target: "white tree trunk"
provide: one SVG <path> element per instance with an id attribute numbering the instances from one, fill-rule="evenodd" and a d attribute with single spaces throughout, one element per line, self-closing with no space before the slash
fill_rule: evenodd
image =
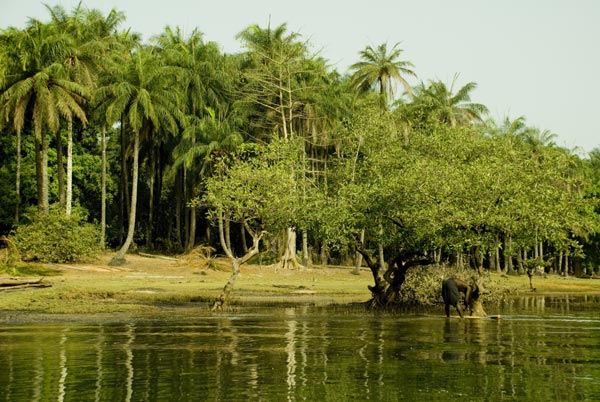
<path id="1" fill-rule="evenodd" d="M 103 250 L 105 248 L 106 230 L 106 170 L 107 166 L 106 153 L 106 128 L 102 126 L 101 135 L 101 234 L 100 245 Z"/>
<path id="2" fill-rule="evenodd" d="M 294 228 L 289 227 L 286 231 L 286 236 L 285 249 L 281 261 L 281 269 L 296 269 L 301 267 L 296 258 L 296 232 Z"/>
<path id="3" fill-rule="evenodd" d="M 66 189 L 66 215 L 70 215 L 72 210 L 72 181 L 73 159 L 73 149 L 72 126 L 72 119 L 68 119 L 68 128 L 67 151 L 67 166 Z"/>
<path id="4" fill-rule="evenodd" d="M 21 134 L 18 130 L 16 138 L 17 142 L 16 147 L 16 178 L 15 182 L 16 192 L 16 197 L 15 220 L 15 224 L 18 224 L 19 220 L 21 199 L 20 192 L 20 185 L 21 163 Z"/>
<path id="5" fill-rule="evenodd" d="M 121 265 L 125 263 L 125 256 L 129 248 L 132 243 L 135 229 L 136 208 L 137 200 L 138 175 L 139 165 L 139 134 L 137 131 L 135 135 L 133 156 L 134 156 L 133 164 L 132 181 L 131 201 L 129 215 L 129 221 L 127 237 L 124 243 L 118 252 L 111 260 L 109 265 Z"/>
<path id="6" fill-rule="evenodd" d="M 40 209 L 41 209 L 43 213 L 47 215 L 49 212 L 49 189 L 48 166 L 48 139 L 46 134 L 42 132 L 41 141 L 41 200 L 39 200 Z"/>

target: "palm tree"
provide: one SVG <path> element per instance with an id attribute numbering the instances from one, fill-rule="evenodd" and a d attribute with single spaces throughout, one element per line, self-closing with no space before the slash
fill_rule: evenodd
<path id="1" fill-rule="evenodd" d="M 490 113 L 485 105 L 471 102 L 470 94 L 478 85 L 473 82 L 469 82 L 454 93 L 454 86 L 458 77 L 456 75 L 453 80 L 452 84 L 449 89 L 442 81 L 431 81 L 427 87 L 422 83 L 417 87 L 415 97 L 413 104 L 418 108 L 424 108 L 428 117 L 440 122 L 454 127 L 458 124 L 464 124 L 477 121 L 481 122 L 483 115 Z"/>
<path id="2" fill-rule="evenodd" d="M 162 130 L 175 133 L 178 129 L 178 122 L 182 120 L 179 104 L 178 93 L 176 84 L 178 71 L 160 63 L 160 59 L 149 49 L 139 48 L 132 54 L 128 63 L 121 69 L 113 71 L 113 82 L 96 90 L 96 99 L 100 107 L 106 111 L 106 124 L 110 126 L 121 119 L 121 125 L 130 130 L 133 137 L 133 163 L 131 196 L 128 231 L 125 242 L 111 261 L 110 265 L 119 265 L 125 263 L 125 255 L 133 240 L 135 229 L 138 181 L 140 142 L 146 140 L 156 133 Z"/>
<path id="3" fill-rule="evenodd" d="M 413 96 L 411 87 L 404 77 L 408 75 L 416 77 L 415 72 L 411 69 L 415 67 L 411 62 L 398 60 L 403 50 L 398 47 L 400 43 L 397 43 L 388 51 L 387 43 L 383 43 L 375 48 L 368 46 L 360 53 L 361 60 L 350 67 L 354 72 L 351 77 L 351 82 L 354 89 L 359 93 L 366 93 L 374 89 L 379 91 L 381 105 L 386 111 L 394 97 L 396 82 L 400 82 L 409 96 Z"/>
<path id="4" fill-rule="evenodd" d="M 27 122 L 31 122 L 36 141 L 39 145 L 38 184 L 38 207 L 47 214 L 49 208 L 48 177 L 48 139 L 46 129 L 51 133 L 56 133 L 60 126 L 61 118 L 71 122 L 75 117 L 85 124 L 87 120 L 83 105 L 90 96 L 90 91 L 86 86 L 72 80 L 68 66 L 64 63 L 66 45 L 69 36 L 59 31 L 51 24 L 43 24 L 36 20 L 31 20 L 27 28 L 22 32 L 12 28 L 3 34 L 2 41 L 9 44 L 7 48 L 16 62 L 11 67 L 10 78 L 0 90 L 0 109 L 3 117 L 0 124 L 6 124 L 20 136 Z"/>
<path id="5" fill-rule="evenodd" d="M 114 48 L 116 43 L 114 35 L 116 28 L 124 19 L 124 15 L 113 10 L 105 17 L 97 10 L 86 10 L 79 4 L 69 15 L 62 6 L 46 6 L 51 16 L 51 22 L 57 31 L 68 35 L 64 53 L 64 63 L 68 69 L 71 79 L 92 90 L 95 88 L 98 74 L 107 58 L 108 48 Z M 59 179 L 59 197 L 65 208 L 67 216 L 71 213 L 72 201 L 72 170 L 73 124 L 72 119 L 67 121 L 67 167 L 66 190 L 62 182 L 62 146 L 59 135 L 57 135 L 57 152 Z"/>
<path id="6" fill-rule="evenodd" d="M 167 27 L 163 33 L 152 39 L 159 47 L 161 57 L 169 64 L 181 69 L 182 77 L 180 81 L 182 106 L 187 115 L 181 136 L 175 140 L 175 147 L 172 153 L 174 169 L 170 171 L 170 177 L 181 177 L 176 182 L 177 189 L 184 197 L 178 197 L 176 228 L 177 238 L 181 245 L 181 215 L 182 205 L 188 206 L 185 210 L 185 248 L 189 250 L 194 246 L 196 234 L 196 207 L 188 202 L 197 195 L 198 187 L 206 170 L 206 164 L 213 149 L 227 146 L 221 141 L 228 141 L 221 131 L 235 133 L 242 142 L 241 137 L 234 128 L 227 128 L 232 115 L 225 106 L 230 103 L 232 93 L 233 79 L 236 75 L 236 71 L 230 71 L 231 65 L 214 42 L 203 42 L 201 32 L 195 30 L 186 38 L 180 28 Z M 148 230 L 147 240 L 152 232 Z"/>

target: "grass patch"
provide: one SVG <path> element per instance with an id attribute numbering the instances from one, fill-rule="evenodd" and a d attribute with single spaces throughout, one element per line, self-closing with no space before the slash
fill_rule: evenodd
<path id="1" fill-rule="evenodd" d="M 17 277 L 46 276 L 54 276 L 61 275 L 61 271 L 53 268 L 33 264 L 17 263 L 15 266 L 0 265 L 0 274 L 4 274 Z"/>
<path id="2" fill-rule="evenodd" d="M 207 265 L 206 261 L 200 259 L 171 261 L 127 255 L 128 262 L 124 267 L 114 268 L 107 265 L 111 255 L 106 254 L 93 263 L 50 265 L 19 264 L 17 268 L 11 267 L 10 276 L 44 277 L 43 282 L 53 285 L 48 288 L 13 291 L 0 294 L 0 312 L 21 311 L 58 314 L 77 314 L 106 313 L 153 314 L 173 308 L 208 309 L 231 275 L 224 261 L 214 261 L 215 269 Z M 346 306 L 355 305 L 362 306 L 371 296 L 367 286 L 372 284 L 373 280 L 369 270 L 362 270 L 360 275 L 351 275 L 351 269 L 335 267 L 316 267 L 312 269 L 288 271 L 276 271 L 271 267 L 244 265 L 234 287 L 231 308 L 304 305 L 327 306 L 335 305 Z M 497 295 L 517 295 L 600 294 L 600 280 L 571 278 L 566 278 L 555 275 L 534 278 L 535 293 L 530 291 L 527 275 L 502 275 L 495 273 L 486 273 L 483 287 Z M 416 276 L 405 283 L 407 293 L 426 281 L 433 294 L 429 303 L 442 303 L 439 295 L 440 275 L 451 275 L 447 272 L 437 273 L 431 270 L 431 277 L 425 278 L 426 273 L 416 269 L 410 274 Z M 490 294 L 483 303 L 495 301 Z"/>

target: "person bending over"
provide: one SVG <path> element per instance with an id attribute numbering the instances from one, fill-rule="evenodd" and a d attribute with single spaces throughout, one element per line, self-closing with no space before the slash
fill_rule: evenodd
<path id="1" fill-rule="evenodd" d="M 455 307 L 460 317 L 463 318 L 463 311 L 460 304 L 461 300 L 461 296 L 460 293 L 463 293 L 465 298 L 465 305 L 469 306 L 469 297 L 471 292 L 471 288 L 467 282 L 454 278 L 444 279 L 442 283 L 442 297 L 444 301 L 446 317 L 450 317 L 450 306 Z"/>

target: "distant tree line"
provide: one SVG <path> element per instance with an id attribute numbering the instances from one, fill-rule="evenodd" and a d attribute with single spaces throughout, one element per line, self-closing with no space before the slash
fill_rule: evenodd
<path id="1" fill-rule="evenodd" d="M 389 267 L 400 279 L 410 261 L 429 260 L 509 273 L 538 269 L 568 274 L 589 274 L 598 270 L 598 192 L 600 188 L 600 148 L 583 157 L 554 143 L 554 133 L 527 125 L 525 117 L 495 121 L 488 118 L 488 108 L 471 100 L 475 82 L 458 87 L 457 82 L 423 81 L 412 87 L 406 80 L 418 74 L 397 45 L 367 46 L 346 74 L 335 71 L 325 59 L 310 53 L 309 42 L 283 24 L 275 27 L 252 25 L 237 34 L 244 51 L 228 55 L 196 29 L 185 37 L 179 28 L 168 27 L 145 44 L 139 35 L 121 27 L 126 17 L 115 9 L 106 15 L 80 6 L 69 12 L 58 6 L 48 8 L 50 21 L 30 20 L 25 29 L 5 28 L 0 33 L 0 234 L 9 234 L 45 214 L 71 215 L 75 209 L 85 222 L 97 225 L 99 245 L 118 249 L 112 263 L 121 263 L 132 246 L 179 254 L 202 244 L 234 259 L 257 256 L 286 268 L 316 264 L 356 264 L 361 258 L 372 270 L 376 283 L 374 294 L 385 289 L 382 274 Z"/>

